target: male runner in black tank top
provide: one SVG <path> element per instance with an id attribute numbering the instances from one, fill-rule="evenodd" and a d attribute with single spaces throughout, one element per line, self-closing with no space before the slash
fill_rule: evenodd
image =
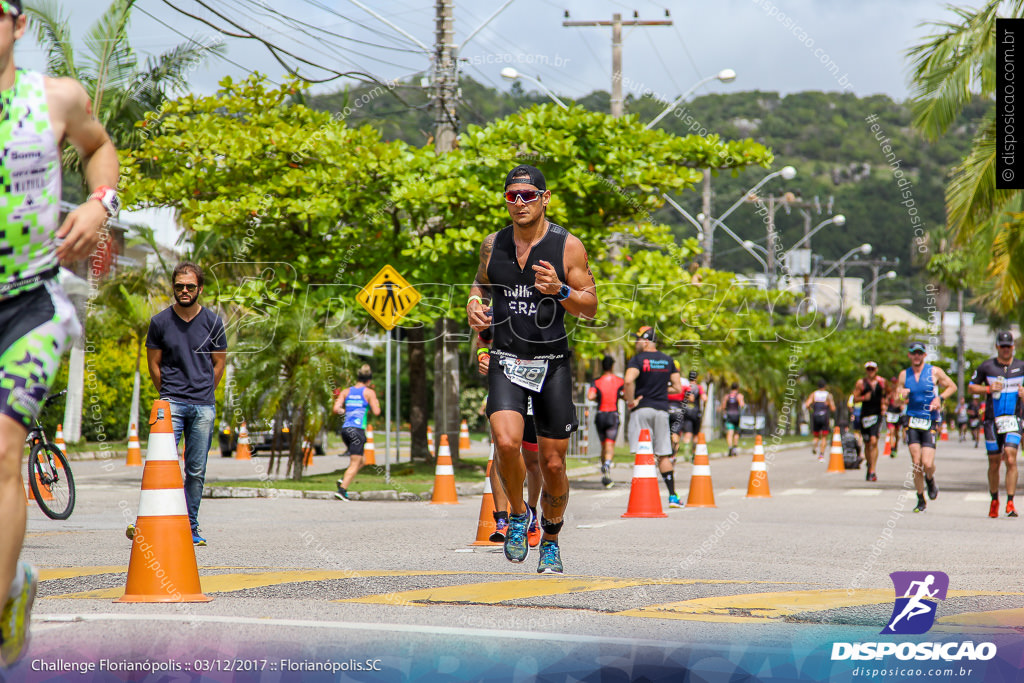
<path id="1" fill-rule="evenodd" d="M 519 165 L 505 179 L 505 201 L 513 224 L 486 237 L 481 247 L 479 266 L 467 305 L 468 321 L 476 332 L 493 327 L 487 411 L 495 441 L 495 462 L 512 510 L 503 550 L 510 561 L 523 562 L 528 555 L 527 528 L 529 516 L 522 492 L 526 469 L 520 451 L 528 397 L 532 398 L 543 482 L 539 573 L 563 573 L 557 540 L 569 495 L 565 461 L 570 436 L 578 425 L 572 400 L 571 354 L 564 326 L 564 313 L 592 319 L 597 309 L 596 288 L 583 244 L 563 228 L 547 221 L 545 211 L 551 196 L 542 173 L 532 166 Z"/>
<path id="2" fill-rule="evenodd" d="M 865 447 L 866 471 L 866 481 L 877 481 L 876 468 L 878 453 L 878 439 L 883 419 L 883 399 L 888 391 L 884 378 L 878 376 L 878 367 L 876 362 L 868 361 L 865 365 L 865 377 L 859 379 L 854 389 L 854 402 L 862 402 L 860 428 Z"/>

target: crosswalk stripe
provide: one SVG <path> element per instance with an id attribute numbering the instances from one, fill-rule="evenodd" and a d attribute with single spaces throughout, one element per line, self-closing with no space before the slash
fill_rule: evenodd
<path id="1" fill-rule="evenodd" d="M 785 489 L 786 490 L 781 491 L 780 495 L 812 495 L 816 493 L 816 489 L 795 488 Z"/>
<path id="2" fill-rule="evenodd" d="M 876 496 L 881 495 L 883 491 L 880 489 L 868 489 L 861 488 L 857 489 L 852 489 L 845 491 L 843 495 L 850 496 Z"/>

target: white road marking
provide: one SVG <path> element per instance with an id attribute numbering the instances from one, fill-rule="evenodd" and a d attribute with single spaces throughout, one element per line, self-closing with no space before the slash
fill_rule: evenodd
<path id="1" fill-rule="evenodd" d="M 184 620 L 191 623 L 218 624 L 233 626 L 241 624 L 262 627 L 266 626 L 329 629 L 344 631 L 368 631 L 458 636 L 473 638 L 486 637 L 499 641 L 503 639 L 534 640 L 541 642 L 583 643 L 596 645 L 611 644 L 679 649 L 679 642 L 641 639 L 617 638 L 524 631 L 491 630 L 450 627 L 431 625 L 361 623 L 330 621 L 203 615 L 135 614 L 100 613 L 96 614 L 61 614 L 49 615 L 33 613 L 33 624 L 65 624 L 89 622 L 165 622 L 180 625 Z"/>
<path id="2" fill-rule="evenodd" d="M 987 502 L 991 501 L 991 495 L 988 493 L 977 492 L 979 493 L 969 493 L 965 494 L 964 499 L 962 499 L 966 502 Z"/>
<path id="3" fill-rule="evenodd" d="M 876 496 L 882 494 L 882 489 L 873 489 L 859 488 L 845 491 L 843 495 L 852 496 Z"/>
<path id="4" fill-rule="evenodd" d="M 816 493 L 816 489 L 792 488 L 781 491 L 780 495 L 812 495 Z"/>

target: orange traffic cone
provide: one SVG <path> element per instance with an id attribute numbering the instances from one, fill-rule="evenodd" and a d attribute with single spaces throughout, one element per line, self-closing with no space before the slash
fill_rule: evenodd
<path id="1" fill-rule="evenodd" d="M 949 435 L 946 423 L 944 421 L 941 428 L 940 439 L 942 441 L 949 441 Z"/>
<path id="2" fill-rule="evenodd" d="M 302 443 L 302 450 L 304 458 L 303 467 L 311 467 L 313 464 L 313 459 L 314 451 L 310 444 L 308 440 L 304 439 Z"/>
<path id="3" fill-rule="evenodd" d="M 375 450 L 373 429 L 371 425 L 367 425 L 366 430 L 366 442 L 364 446 L 363 455 L 364 460 L 363 465 L 375 465 Z"/>
<path id="4" fill-rule="evenodd" d="M 67 450 L 66 445 L 63 434 L 62 424 L 58 424 L 58 425 L 54 442 L 63 455 L 67 456 Z M 58 460 L 57 462 L 59 467 L 60 460 Z"/>
<path id="5" fill-rule="evenodd" d="M 703 432 L 698 432 L 694 453 L 693 467 L 686 507 L 717 507 L 715 503 L 706 440 Z"/>
<path id="6" fill-rule="evenodd" d="M 760 497 L 769 498 L 771 497 L 767 475 L 767 469 L 764 457 L 764 449 L 761 435 L 756 435 L 752 461 L 746 497 Z"/>
<path id="7" fill-rule="evenodd" d="M 625 518 L 662 518 L 668 516 L 663 511 L 661 506 L 657 472 L 649 430 L 642 429 L 639 436 L 634 466 L 630 495 L 626 512 L 620 517 Z"/>
<path id="8" fill-rule="evenodd" d="M 461 424 L 459 439 L 459 446 L 460 452 L 469 449 L 471 444 L 467 421 L 464 419 Z"/>
<path id="9" fill-rule="evenodd" d="M 886 437 L 884 447 L 883 456 L 890 456 L 892 447 L 890 436 L 890 434 L 887 430 Z"/>
<path id="10" fill-rule="evenodd" d="M 496 528 L 494 517 L 495 508 L 490 477 L 493 465 L 494 449 L 492 444 L 490 456 L 486 468 L 485 488 L 482 499 L 476 540 L 469 545 L 480 546 L 493 546 L 502 545 L 502 542 L 493 542 L 488 539 Z"/>
<path id="11" fill-rule="evenodd" d="M 168 401 L 156 400 L 153 406 L 150 419 L 151 426 L 137 518 L 124 596 L 114 602 L 206 602 L 212 599 L 202 593 L 185 500 L 182 475 L 178 465 Z"/>
<path id="12" fill-rule="evenodd" d="M 845 472 L 845 467 L 841 442 L 840 430 L 837 426 L 834 430 L 827 473 L 840 473 Z"/>
<path id="13" fill-rule="evenodd" d="M 246 422 L 243 421 L 240 428 L 236 446 L 235 459 L 238 460 L 251 460 L 252 456 Z"/>
<path id="14" fill-rule="evenodd" d="M 128 448 L 125 466 L 143 466 L 141 449 L 136 425 L 132 424 L 130 430 L 128 444 Z"/>
<path id="15" fill-rule="evenodd" d="M 428 448 L 431 454 L 436 456 L 436 453 L 434 439 L 434 435 L 432 427 L 428 423 L 427 428 L 427 434 Z"/>
<path id="16" fill-rule="evenodd" d="M 431 504 L 458 504 L 453 465 L 452 464 L 447 434 L 441 434 L 440 439 L 440 444 L 435 471 L 435 479 Z"/>

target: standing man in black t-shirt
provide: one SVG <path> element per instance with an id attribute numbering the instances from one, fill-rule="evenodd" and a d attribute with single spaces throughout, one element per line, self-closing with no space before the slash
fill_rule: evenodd
<path id="1" fill-rule="evenodd" d="M 161 399 L 169 401 L 176 445 L 185 437 L 185 466 L 184 489 L 194 545 L 207 545 L 198 528 L 198 515 L 205 477 L 208 453 L 211 445 L 215 421 L 215 390 L 221 379 L 225 368 L 227 344 L 223 322 L 219 316 L 197 302 L 203 290 L 204 277 L 202 268 L 188 261 L 177 264 L 172 274 L 173 292 L 175 303 L 152 318 L 146 339 L 147 355 L 151 379 Z"/>
<path id="2" fill-rule="evenodd" d="M 643 326 L 634 336 L 636 340 L 636 353 L 627 365 L 624 381 L 623 396 L 630 410 L 629 433 L 631 452 L 636 453 L 638 449 L 640 430 L 647 429 L 651 437 L 653 450 L 659 461 L 659 471 L 662 475 L 669 494 L 669 507 L 682 507 L 674 487 L 674 462 L 669 420 L 669 393 L 677 394 L 682 391 L 681 378 L 675 361 L 667 355 L 657 350 L 655 330 L 648 326 Z"/>
<path id="3" fill-rule="evenodd" d="M 865 376 L 857 381 L 853 393 L 855 402 L 862 403 L 860 422 L 860 429 L 864 445 L 867 466 L 866 481 L 877 481 L 876 468 L 878 453 L 878 442 L 879 432 L 882 422 L 882 409 L 883 399 L 887 393 L 887 387 L 884 378 L 878 376 L 878 367 L 876 361 L 868 361 L 865 365 Z"/>
<path id="4" fill-rule="evenodd" d="M 510 171 L 505 180 L 504 200 L 513 224 L 485 238 L 480 250 L 479 266 L 466 307 L 470 326 L 479 333 L 491 327 L 493 332 L 488 370 L 489 393 L 486 405 L 495 445 L 495 461 L 511 510 L 503 551 L 509 561 L 524 562 L 529 550 L 527 531 L 530 515 L 522 494 L 526 470 L 521 451 L 528 399 L 532 399 L 542 475 L 540 560 L 537 573 L 563 573 L 558 542 L 569 492 L 565 461 L 570 436 L 578 426 L 572 395 L 571 355 L 564 323 L 565 314 L 592 319 L 597 309 L 596 287 L 583 244 L 562 227 L 546 220 L 546 207 L 552 198 L 540 169 L 521 164 Z"/>

